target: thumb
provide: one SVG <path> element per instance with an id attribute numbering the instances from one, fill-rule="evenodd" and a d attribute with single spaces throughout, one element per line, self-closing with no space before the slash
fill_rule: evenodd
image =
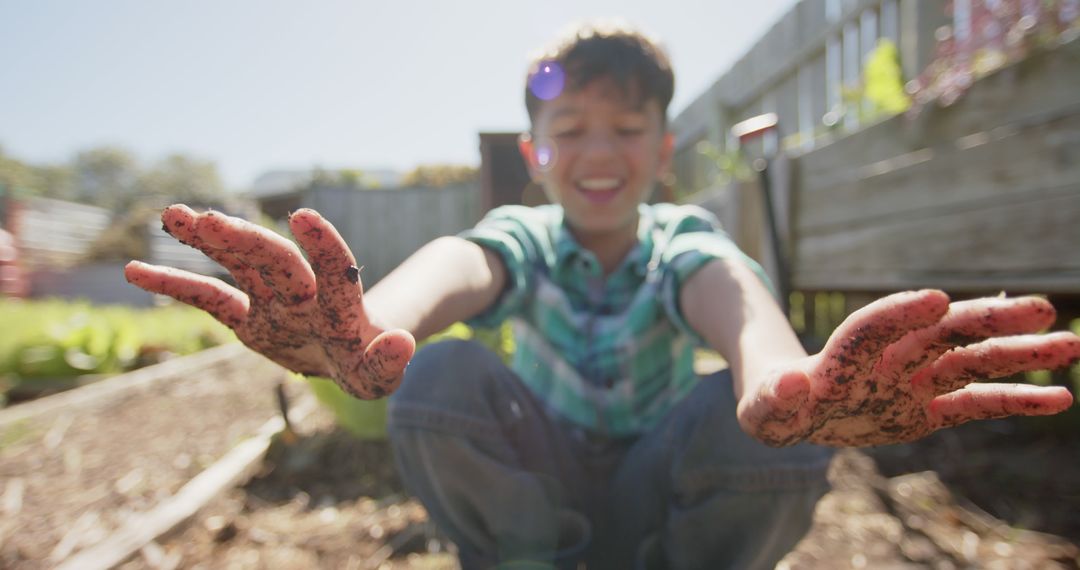
<path id="1" fill-rule="evenodd" d="M 807 403 L 810 393 L 810 380 L 806 373 L 800 370 L 789 370 L 780 374 L 773 384 L 772 396 L 777 413 L 788 417 L 795 414 Z"/>
<path id="2" fill-rule="evenodd" d="M 405 369 L 415 352 L 416 346 L 414 337 L 407 331 L 398 329 L 383 332 L 375 337 L 365 351 L 363 359 L 364 363 L 374 380 L 386 383 L 393 383 L 391 390 L 397 386 Z"/>
<path id="3" fill-rule="evenodd" d="M 406 330 L 390 330 L 380 334 L 373 339 L 364 352 L 362 358 L 342 382 L 351 394 L 362 399 L 377 399 L 388 395 L 397 389 L 402 379 L 404 371 L 415 351 L 416 346 L 414 337 Z"/>
<path id="4" fill-rule="evenodd" d="M 800 370 L 785 370 L 772 373 L 756 393 L 748 395 L 741 400 L 737 410 L 739 423 L 747 433 L 772 445 L 783 445 L 801 438 L 807 428 L 806 423 L 807 415 L 798 413 L 806 406 L 810 396 L 810 380 L 806 373 Z"/>

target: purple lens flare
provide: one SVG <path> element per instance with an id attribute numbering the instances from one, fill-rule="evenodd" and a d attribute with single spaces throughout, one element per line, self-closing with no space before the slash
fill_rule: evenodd
<path id="1" fill-rule="evenodd" d="M 558 154 L 557 149 L 552 140 L 548 139 L 540 139 L 536 141 L 534 153 L 537 167 L 540 171 L 548 171 L 553 168 L 556 162 Z"/>
<path id="2" fill-rule="evenodd" d="M 533 95 L 542 100 L 551 100 L 557 98 L 563 91 L 565 84 L 565 74 L 561 66 L 557 63 L 553 61 L 541 61 L 538 65 L 536 71 L 530 75 L 528 82 L 528 86 Z"/>
<path id="3" fill-rule="evenodd" d="M 546 167 L 550 165 L 552 156 L 551 149 L 546 147 L 542 147 L 537 150 L 537 159 L 538 165 L 542 167 Z"/>

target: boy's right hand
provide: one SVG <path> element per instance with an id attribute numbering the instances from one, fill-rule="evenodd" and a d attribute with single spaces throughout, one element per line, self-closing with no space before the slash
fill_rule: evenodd
<path id="1" fill-rule="evenodd" d="M 403 372 L 415 349 L 415 341 L 408 331 L 387 329 L 365 310 L 359 272 L 351 251 L 333 226 L 312 209 L 302 209 L 290 215 L 289 224 L 293 235 L 309 257 L 306 261 L 297 245 L 273 232 L 249 222 L 213 211 L 200 214 L 183 205 L 172 205 L 162 212 L 163 229 L 184 243 L 197 249 L 227 269 L 234 278 L 239 290 L 219 280 L 177 269 L 131 261 L 125 268 L 126 280 L 147 291 L 163 294 L 206 311 L 235 331 L 240 341 L 283 366 L 304 374 L 332 377 L 346 391 L 359 398 L 372 399 L 388 395 L 398 386 Z"/>

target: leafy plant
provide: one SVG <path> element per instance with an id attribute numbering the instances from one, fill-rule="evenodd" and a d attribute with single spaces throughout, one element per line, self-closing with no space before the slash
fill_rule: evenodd
<path id="1" fill-rule="evenodd" d="M 865 96 L 871 105 L 873 113 L 879 115 L 893 115 L 905 112 L 911 106 L 911 100 L 905 90 L 897 46 L 890 39 L 881 39 L 868 57 L 864 69 Z"/>
<path id="2" fill-rule="evenodd" d="M 954 21 L 958 22 L 957 29 L 947 26 L 938 30 L 934 59 L 917 78 L 910 82 L 907 91 L 913 95 L 914 103 L 913 112 L 917 113 L 925 106 L 935 101 L 942 106 L 948 106 L 958 101 L 975 80 L 1013 62 L 1019 61 L 1040 50 L 1051 49 L 1061 43 L 1074 40 L 1080 33 L 1080 11 L 1073 0 L 1042 0 L 1038 2 L 1029 2 L 1022 0 L 1000 0 L 995 2 L 983 1 L 966 4 L 962 13 L 957 13 L 957 3 L 948 8 Z"/>
<path id="3" fill-rule="evenodd" d="M 331 380 L 317 377 L 306 378 L 315 396 L 320 402 L 334 413 L 339 425 L 355 436 L 361 439 L 383 439 L 386 435 L 387 399 L 371 400 L 360 400 L 349 395 L 342 390 Z M 462 323 L 456 323 L 445 330 L 430 337 L 418 346 L 418 350 L 426 344 L 451 339 L 473 339 L 492 350 L 508 363 L 514 352 L 514 344 L 509 324 L 493 329 L 473 329 Z"/>
<path id="4" fill-rule="evenodd" d="M 205 313 L 181 304 L 149 309 L 135 309 L 117 306 L 94 306 L 87 302 L 0 300 L 0 322 L 5 323 L 4 335 L 0 336 L 0 375 L 6 379 L 4 384 L 13 387 L 32 384 L 37 380 L 77 377 L 82 375 L 120 373 L 156 361 L 164 354 L 187 354 L 235 340 L 232 332 Z"/>
<path id="5" fill-rule="evenodd" d="M 468 184 L 475 183 L 479 177 L 479 172 L 477 168 L 469 165 L 443 164 L 429 164 L 418 166 L 404 175 L 402 181 L 403 186 L 415 186 L 437 188 L 459 184 Z"/>
<path id="6" fill-rule="evenodd" d="M 709 140 L 703 140 L 695 145 L 695 151 L 709 160 L 715 170 L 713 185 L 721 186 L 738 181 L 746 181 L 754 179 L 754 173 L 740 148 L 721 149 L 718 145 Z M 686 196 L 679 196 L 680 200 Z"/>

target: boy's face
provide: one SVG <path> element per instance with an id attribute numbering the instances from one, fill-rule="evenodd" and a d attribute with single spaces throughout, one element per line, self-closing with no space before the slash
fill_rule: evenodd
<path id="1" fill-rule="evenodd" d="M 534 119 L 531 139 L 523 136 L 520 146 L 534 180 L 540 183 L 551 200 L 563 206 L 567 222 L 579 239 L 611 237 L 623 235 L 636 236 L 638 214 L 637 206 L 648 198 L 657 180 L 669 167 L 672 151 L 672 136 L 665 132 L 662 113 L 656 100 L 639 102 L 628 96 L 611 80 L 599 79 L 576 91 L 568 91 L 542 104 Z"/>

